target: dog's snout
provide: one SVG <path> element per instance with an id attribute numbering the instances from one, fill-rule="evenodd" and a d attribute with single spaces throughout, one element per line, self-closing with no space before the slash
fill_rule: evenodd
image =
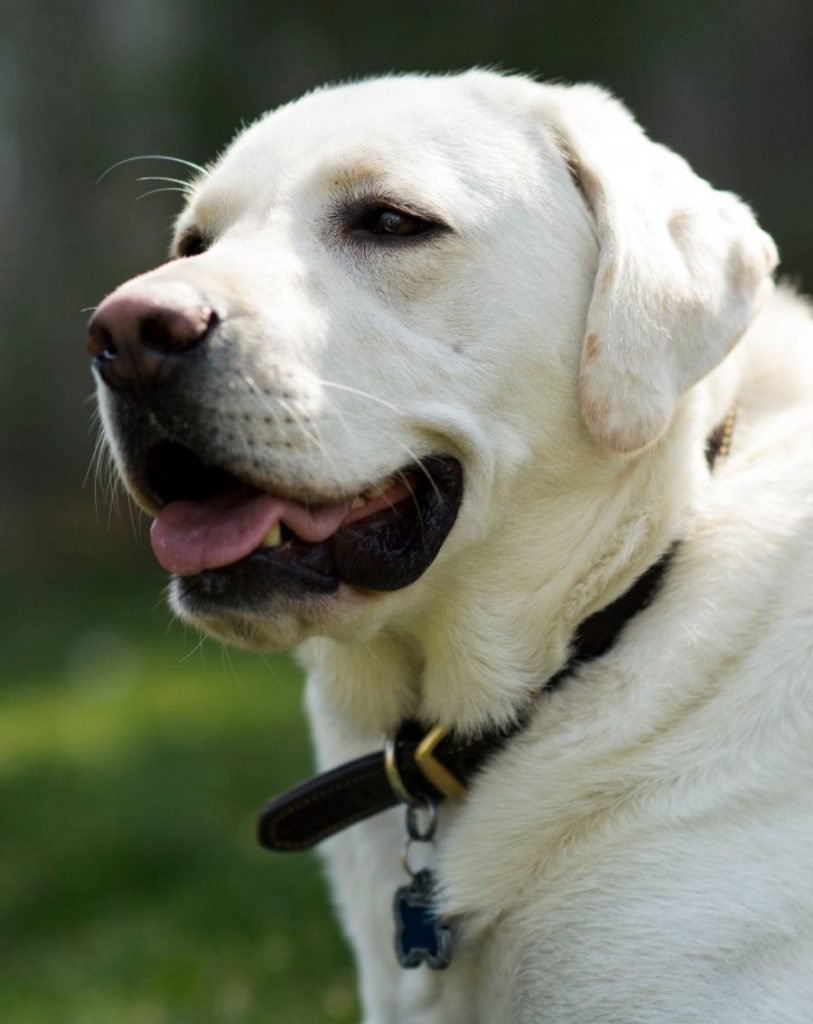
<path id="1" fill-rule="evenodd" d="M 188 354 L 199 348 L 219 321 L 218 314 L 191 289 L 184 289 L 180 293 L 176 290 L 166 296 L 152 294 L 114 293 L 97 309 L 88 326 L 88 350 L 102 379 L 114 390 L 144 390 L 165 382 L 183 367 Z"/>

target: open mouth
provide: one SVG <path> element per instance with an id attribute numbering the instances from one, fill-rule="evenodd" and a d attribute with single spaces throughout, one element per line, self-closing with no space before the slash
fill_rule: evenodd
<path id="1" fill-rule="evenodd" d="M 448 455 L 432 455 L 402 469 L 359 493 L 328 504 L 310 504 L 249 485 L 222 468 L 205 465 L 190 449 L 171 441 L 161 441 L 148 451 L 147 468 L 151 489 L 162 505 L 150 531 L 153 550 L 162 567 L 179 576 L 186 596 L 207 604 L 247 603 L 283 592 L 291 595 L 330 594 L 342 583 L 367 590 L 388 591 L 403 588 L 418 579 L 434 560 L 455 521 L 462 498 L 463 483 L 460 462 Z"/>

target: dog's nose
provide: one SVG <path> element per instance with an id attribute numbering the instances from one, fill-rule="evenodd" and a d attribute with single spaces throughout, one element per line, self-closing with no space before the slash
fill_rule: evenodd
<path id="1" fill-rule="evenodd" d="M 186 362 L 190 353 L 199 348 L 218 322 L 218 315 L 191 289 L 183 288 L 163 297 L 157 295 L 117 292 L 104 301 L 92 317 L 88 326 L 88 350 L 101 377 L 113 390 L 142 392 L 164 383 L 176 374 Z"/>

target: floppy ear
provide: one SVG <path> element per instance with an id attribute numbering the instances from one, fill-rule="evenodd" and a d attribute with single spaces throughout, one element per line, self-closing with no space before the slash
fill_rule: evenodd
<path id="1" fill-rule="evenodd" d="M 732 194 L 718 191 L 694 174 L 686 162 L 666 148 L 650 141 L 624 107 L 596 86 L 544 86 L 547 118 L 592 212 L 596 225 L 600 254 L 581 358 L 579 385 L 584 420 L 594 437 L 616 452 L 631 452 L 652 443 L 664 432 L 682 395 L 720 362 L 745 331 L 769 291 L 778 253 L 770 237 L 759 229 L 749 208 Z"/>

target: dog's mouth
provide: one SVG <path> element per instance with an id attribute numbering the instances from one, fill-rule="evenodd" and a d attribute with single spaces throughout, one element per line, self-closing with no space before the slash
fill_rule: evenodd
<path id="1" fill-rule="evenodd" d="M 405 587 L 419 578 L 434 560 L 454 524 L 462 500 L 463 478 L 461 464 L 449 455 L 433 455 L 401 469 L 360 492 L 330 503 L 310 503 L 258 488 L 222 468 L 204 464 L 190 449 L 171 441 L 162 441 L 147 452 L 147 471 L 151 490 L 161 506 L 151 529 L 151 546 L 161 566 L 180 577 L 185 596 L 205 605 L 253 604 L 282 591 L 289 596 L 333 593 L 341 583 L 366 590 L 391 591 Z"/>

